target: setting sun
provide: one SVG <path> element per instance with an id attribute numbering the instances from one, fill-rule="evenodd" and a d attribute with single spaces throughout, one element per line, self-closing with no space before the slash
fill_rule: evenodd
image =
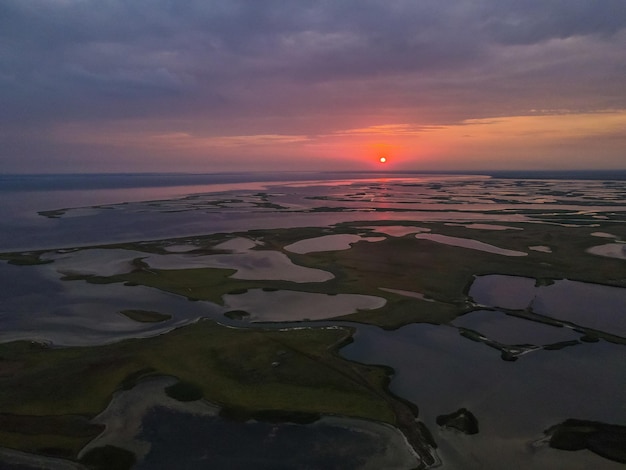
<path id="1" fill-rule="evenodd" d="M 386 163 L 387 159 L 386 157 L 382 156 L 379 158 L 379 162 L 382 163 Z"/>

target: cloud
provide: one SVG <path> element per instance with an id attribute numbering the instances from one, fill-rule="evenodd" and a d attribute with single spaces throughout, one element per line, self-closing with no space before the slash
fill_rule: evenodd
<path id="1" fill-rule="evenodd" d="M 386 125 L 369 126 L 364 128 L 350 129 L 336 131 L 331 135 L 336 136 L 384 136 L 388 137 L 393 136 L 418 136 L 430 130 L 440 128 L 440 126 L 417 126 L 410 124 L 384 124 Z"/>
<path id="2" fill-rule="evenodd" d="M 306 139 L 310 136 L 365 134 L 386 131 L 391 135 L 418 133 L 430 126 L 452 125 L 466 120 L 530 114 L 532 109 L 569 109 L 576 113 L 626 108 L 623 78 L 626 71 L 626 5 L 623 0 L 449 0 L 444 3 L 439 0 L 302 0 L 287 2 L 276 0 L 133 0 L 0 0 L 0 127 L 10 133 L 15 151 L 28 152 L 28 132 L 40 139 L 79 122 L 88 136 L 87 127 L 108 128 L 120 122 L 143 135 L 182 133 L 232 146 L 255 141 L 262 145 L 281 144 L 288 138 Z"/>
<path id="3" fill-rule="evenodd" d="M 116 147 L 125 147 L 166 150 L 174 151 L 179 150 L 202 150 L 233 147 L 248 147 L 271 146 L 309 142 L 311 138 L 305 135 L 269 134 L 245 135 L 227 135 L 215 136 L 197 135 L 187 132 L 177 132 L 155 133 L 151 131 L 128 129 L 117 126 L 95 129 L 87 125 L 70 125 L 59 128 L 55 133 L 57 142 L 87 145 L 106 145 Z"/>
<path id="4" fill-rule="evenodd" d="M 572 37 L 596 35 L 602 37 L 607 38 L 626 28 L 626 6 L 622 0 L 607 0 L 600 2 L 596 2 L 585 0 L 527 0 L 523 2 L 512 0 L 503 0 L 499 2 L 483 2 L 483 12 L 486 22 L 486 29 L 494 38 L 503 43 L 510 44 L 533 44 L 547 41 L 553 39 L 563 39 Z"/>
<path id="5" fill-rule="evenodd" d="M 497 67 L 502 59 L 508 70 L 507 55 L 518 57 L 519 68 L 537 69 L 520 45 L 530 46 L 552 40 L 595 35 L 601 38 L 618 34 L 625 26 L 623 1 L 492 1 L 451 0 L 443 8 L 439 1 L 376 1 L 368 0 L 279 2 L 251 0 L 170 2 L 166 1 L 81 1 L 5 0 L 0 18 L 0 37 L 4 44 L 0 61 L 0 75 L 6 78 L 3 96 L 11 109 L 27 101 L 34 111 L 49 117 L 50 107 L 63 117 L 108 116 L 117 114 L 152 114 L 158 106 L 167 106 L 170 113 L 183 114 L 196 104 L 253 113 L 261 100 L 242 100 L 248 94 L 276 94 L 274 87 L 286 86 L 293 94 L 311 86 L 315 102 L 326 96 L 324 88 L 359 83 L 365 91 L 381 94 L 380 80 L 403 80 L 426 93 L 434 86 L 427 80 L 453 77 L 484 67 Z M 283 111 L 289 102 L 276 104 L 275 109 Z M 108 99 L 120 99 L 113 107 Z M 576 56 L 576 51 L 568 51 L 568 57 Z"/>
<path id="6" fill-rule="evenodd" d="M 187 133 L 175 133 L 171 134 L 159 135 L 150 137 L 150 144 L 165 145 L 172 147 L 183 148 L 207 149 L 214 147 L 240 147 L 251 146 L 255 147 L 269 145 L 279 145 L 308 142 L 310 138 L 303 135 L 284 135 L 274 134 L 252 135 L 221 136 L 219 137 L 199 137 L 191 135 Z"/>

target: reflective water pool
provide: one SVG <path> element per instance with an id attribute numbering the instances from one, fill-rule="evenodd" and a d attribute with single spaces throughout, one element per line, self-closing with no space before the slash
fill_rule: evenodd
<path id="1" fill-rule="evenodd" d="M 284 249 L 291 252 L 302 254 L 323 251 L 330 251 L 345 250 L 350 248 L 352 244 L 364 240 L 371 240 L 358 235 L 346 234 L 337 234 L 301 240 L 292 244 L 285 246 Z"/>
<path id="2" fill-rule="evenodd" d="M 421 419 L 427 424 L 439 446 L 438 452 L 446 469 L 515 468 L 567 468 L 577 469 L 598 468 L 617 469 L 621 465 L 591 454 L 559 452 L 544 446 L 535 448 L 532 443 L 542 438 L 545 429 L 567 418 L 574 417 L 613 423 L 626 421 L 626 411 L 617 397 L 622 395 L 626 377 L 623 346 L 603 343 L 586 344 L 554 351 L 538 350 L 516 362 L 502 361 L 496 350 L 463 337 L 452 327 L 429 325 L 409 325 L 393 332 L 367 327 L 360 328 L 353 343 L 341 350 L 344 357 L 361 362 L 392 366 L 396 372 L 390 386 L 393 392 L 418 405 Z M 439 427 L 435 421 L 438 415 L 451 413 L 463 407 L 468 409 L 478 418 L 480 433 L 474 436 L 465 436 Z"/>
<path id="3" fill-rule="evenodd" d="M 438 234 L 421 233 L 414 236 L 417 237 L 415 238 L 428 240 L 453 246 L 476 250 L 507 256 L 527 256 L 527 253 L 511 250 L 501 248 L 485 243 L 476 240 L 464 238 L 454 237 Z"/>
<path id="4" fill-rule="evenodd" d="M 234 310 L 243 310 L 251 315 L 245 318 L 250 321 L 270 321 L 281 322 L 285 321 L 318 320 L 351 314 L 359 310 L 372 310 L 384 306 L 386 302 L 384 298 L 366 295 L 348 294 L 341 294 L 333 295 L 282 290 L 268 292 L 261 289 L 253 289 L 241 294 L 224 296 L 225 305 Z"/>
<path id="5" fill-rule="evenodd" d="M 154 289 L 138 286 L 130 287 L 119 284 L 96 285 L 81 281 L 62 281 L 50 272 L 55 264 L 38 266 L 15 266 L 0 261 L 0 295 L 2 299 L 0 306 L 0 341 L 5 342 L 23 339 L 50 342 L 59 345 L 74 345 L 85 346 L 116 342 L 123 339 L 157 335 L 204 317 L 216 317 L 223 312 L 223 307 L 207 302 L 189 302 L 186 298 Z M 119 312 L 128 309 L 138 309 L 158 312 L 171 315 L 171 320 L 157 323 L 143 323 L 131 320 Z"/>
<path id="6" fill-rule="evenodd" d="M 155 255 L 148 256 L 144 260 L 150 267 L 160 269 L 185 269 L 210 267 L 214 268 L 235 269 L 236 271 L 232 276 L 232 278 L 254 280 L 285 280 L 299 283 L 314 282 L 324 282 L 334 277 L 331 273 L 323 270 L 296 265 L 283 253 L 269 250 L 257 251 L 250 250 L 240 253 L 212 255 L 187 255 L 183 254 Z"/>
<path id="7" fill-rule="evenodd" d="M 522 309 L 531 308 L 536 313 L 584 327 L 618 335 L 626 338 L 626 289 L 617 287 L 566 280 L 557 280 L 552 285 L 536 287 L 534 279 L 512 276 L 488 275 L 476 277 L 469 291 L 469 295 L 479 304 L 510 309 Z"/>

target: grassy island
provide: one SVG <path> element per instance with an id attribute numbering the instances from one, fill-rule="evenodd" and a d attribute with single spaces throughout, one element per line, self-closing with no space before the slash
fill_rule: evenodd
<path id="1" fill-rule="evenodd" d="M 132 387 L 143 378 L 156 375 L 176 376 L 182 385 L 171 391 L 173 397 L 203 398 L 221 406 L 227 415 L 240 417 L 279 416 L 283 421 L 303 416 L 341 415 L 385 422 L 399 427 L 409 436 L 414 436 L 413 444 L 419 448 L 419 430 L 414 422 L 413 410 L 386 391 L 389 371 L 381 367 L 361 365 L 341 359 L 336 353 L 339 346 L 350 340 L 351 330 L 342 328 L 297 329 L 288 331 L 226 328 L 210 321 L 202 321 L 157 337 L 88 348 L 50 348 L 37 343 L 19 342 L 0 345 L 0 445 L 29 452 L 75 458 L 82 447 L 102 430 L 88 421 L 105 408 L 116 390 Z"/>

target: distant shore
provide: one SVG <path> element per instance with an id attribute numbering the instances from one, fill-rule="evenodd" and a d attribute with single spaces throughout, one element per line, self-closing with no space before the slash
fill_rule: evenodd
<path id="1" fill-rule="evenodd" d="M 480 176 L 497 178 L 595 180 L 626 180 L 626 168 L 616 170 L 495 170 L 473 171 L 452 171 L 448 170 L 432 171 L 407 170 L 403 171 L 315 171 L 251 172 L 195 173 L 70 173 L 48 174 L 0 174 L 0 191 L 72 190 L 85 189 L 114 189 L 144 187 L 188 186 L 214 184 L 265 182 L 308 181 L 322 180 L 327 181 L 351 179 L 396 178 L 440 175 L 461 176 Z"/>

